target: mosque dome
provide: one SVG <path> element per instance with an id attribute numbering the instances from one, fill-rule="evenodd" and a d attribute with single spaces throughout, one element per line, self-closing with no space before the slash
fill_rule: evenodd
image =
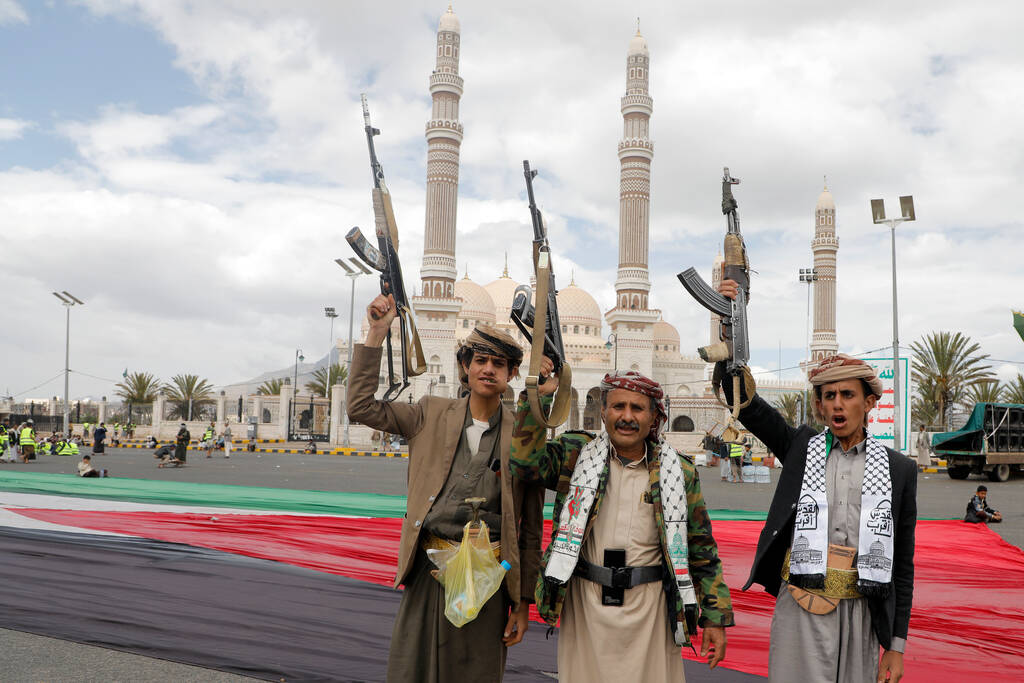
<path id="1" fill-rule="evenodd" d="M 635 36 L 630 41 L 627 52 L 627 55 L 637 55 L 635 54 L 645 55 L 649 55 L 647 44 L 645 39 L 638 30 Z"/>
<path id="2" fill-rule="evenodd" d="M 449 31 L 457 33 L 460 33 L 460 23 L 457 17 L 454 13 L 451 5 L 449 5 L 448 9 L 441 17 L 439 23 L 438 31 Z"/>
<path id="3" fill-rule="evenodd" d="M 835 203 L 832 195 L 827 186 L 825 186 L 817 201 L 816 210 L 835 210 Z"/>
<path id="4" fill-rule="evenodd" d="M 490 297 L 493 302 L 495 314 L 499 324 L 510 323 L 509 315 L 513 299 L 513 294 L 515 290 L 519 285 L 516 281 L 509 277 L 506 271 L 501 277 L 484 286 L 485 291 Z"/>
<path id="5" fill-rule="evenodd" d="M 653 342 L 655 346 L 655 350 L 672 351 L 678 352 L 680 337 L 678 332 L 674 326 L 663 320 L 658 320 L 653 327 Z"/>
<path id="6" fill-rule="evenodd" d="M 495 304 L 485 288 L 469 279 L 468 275 L 462 279 L 456 282 L 454 288 L 454 294 L 463 300 L 463 305 L 457 317 L 461 319 L 467 319 L 492 324 L 496 322 Z"/>
<path id="7" fill-rule="evenodd" d="M 594 298 L 587 292 L 573 283 L 559 291 L 557 297 L 559 317 L 564 330 L 563 336 L 568 344 L 592 344 L 601 342 L 601 333 L 602 317 L 600 308 Z"/>

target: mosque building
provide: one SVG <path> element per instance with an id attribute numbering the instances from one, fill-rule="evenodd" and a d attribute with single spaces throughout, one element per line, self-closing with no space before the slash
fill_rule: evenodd
<path id="1" fill-rule="evenodd" d="M 726 412 L 710 393 L 708 365 L 698 357 L 681 354 L 679 332 L 663 318 L 660 310 L 649 308 L 650 281 L 648 269 L 651 165 L 655 154 L 649 128 L 654 104 L 648 90 L 650 58 L 645 38 L 638 31 L 628 44 L 626 59 L 626 90 L 620 101 L 624 133 L 617 146 L 620 168 L 619 262 L 615 282 L 615 306 L 604 313 L 592 295 L 571 281 L 557 292 L 557 301 L 566 355 L 573 372 L 573 403 L 566 429 L 601 430 L 599 381 L 612 369 L 635 370 L 654 378 L 667 389 L 671 432 L 690 433 L 695 440 L 727 418 Z M 420 293 L 412 299 L 428 371 L 412 380 L 409 394 L 413 401 L 426 394 L 456 396 L 458 392 L 455 351 L 477 324 L 486 323 L 507 331 L 520 341 L 526 352 L 521 370 L 524 376 L 529 364 L 529 345 L 509 316 L 514 291 L 519 284 L 509 276 L 507 258 L 503 274 L 484 285 L 472 280 L 467 267 L 460 279 L 456 267 L 456 221 L 460 150 L 464 133 L 458 112 L 464 84 L 459 72 L 461 27 L 450 6 L 438 23 L 436 64 L 428 82 L 433 103 L 430 120 L 426 124 L 427 160 L 425 224 Z M 834 204 L 828 205 L 823 232 L 815 236 L 815 265 L 832 274 L 831 305 L 821 304 L 832 315 L 832 337 L 822 334 L 822 345 L 834 342 Z M 512 383 L 505 399 L 510 405 L 524 385 L 522 376 Z M 716 261 L 713 275 L 721 279 L 721 256 Z M 717 341 L 717 321 L 712 317 L 712 341 Z"/>

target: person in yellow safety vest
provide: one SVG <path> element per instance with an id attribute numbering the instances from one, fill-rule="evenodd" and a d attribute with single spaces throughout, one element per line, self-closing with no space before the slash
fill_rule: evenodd
<path id="1" fill-rule="evenodd" d="M 90 423 L 86 422 L 83 425 L 83 438 L 87 440 L 88 440 L 90 433 Z"/>
<path id="2" fill-rule="evenodd" d="M 729 443 L 729 449 L 730 471 L 730 480 L 734 483 L 742 483 L 742 458 L 744 450 L 743 446 L 738 443 Z"/>
<path id="3" fill-rule="evenodd" d="M 0 424 L 0 461 L 7 459 L 7 453 L 9 445 L 9 440 L 8 431 L 6 425 Z"/>
<path id="4" fill-rule="evenodd" d="M 205 431 L 202 437 L 202 446 L 206 454 L 206 458 L 211 458 L 215 442 L 215 427 L 213 422 L 211 422 L 209 427 Z"/>
<path id="5" fill-rule="evenodd" d="M 70 440 L 60 443 L 60 444 L 56 454 L 60 456 L 64 456 L 79 455 L 79 450 L 77 444 Z"/>
<path id="6" fill-rule="evenodd" d="M 50 455 L 50 443 L 46 440 L 42 440 L 36 444 L 36 453 L 42 455 Z"/>
<path id="7" fill-rule="evenodd" d="M 22 463 L 28 463 L 30 459 L 35 460 L 35 439 L 36 435 L 34 429 L 34 421 L 30 419 L 26 421 L 25 426 L 21 431 L 19 437 L 19 443 L 21 451 Z"/>

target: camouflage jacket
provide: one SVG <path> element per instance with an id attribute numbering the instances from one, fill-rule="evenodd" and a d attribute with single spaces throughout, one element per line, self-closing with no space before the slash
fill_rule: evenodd
<path id="1" fill-rule="evenodd" d="M 572 473 L 581 450 L 596 436 L 587 432 L 565 432 L 555 439 L 546 441 L 546 430 L 539 425 L 531 413 L 524 393 L 519 397 L 511 446 L 510 468 L 514 476 L 524 481 L 540 481 L 556 492 L 553 514 L 552 534 L 557 532 L 558 521 L 569 490 Z M 698 599 L 700 613 L 698 622 L 700 626 L 733 626 L 734 618 L 729 590 L 723 578 L 721 565 L 695 467 L 689 457 L 679 456 L 686 483 L 689 568 Z M 545 580 L 544 571 L 551 555 L 550 542 L 543 555 L 535 592 L 536 603 L 541 617 L 551 626 L 557 625 L 568 585 Z M 655 519 L 661 540 L 663 563 L 670 567 L 659 479 L 657 443 L 649 442 L 648 468 Z M 667 603 L 670 624 L 683 619 L 682 600 L 674 581 L 666 580 L 663 584 L 668 598 Z M 599 480 L 596 498 L 586 526 L 585 541 L 600 510 L 607 484 L 607 468 Z M 550 397 L 545 397 L 544 406 L 550 405 Z"/>

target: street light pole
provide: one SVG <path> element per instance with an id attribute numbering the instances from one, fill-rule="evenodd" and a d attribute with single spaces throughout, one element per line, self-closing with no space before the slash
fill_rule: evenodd
<path id="1" fill-rule="evenodd" d="M 617 358 L 618 344 L 617 333 L 612 332 L 609 335 L 606 342 L 606 349 L 611 350 L 614 344 L 613 367 L 613 372 L 617 374 Z"/>
<path id="2" fill-rule="evenodd" d="M 357 258 L 350 257 L 349 261 L 351 265 L 340 258 L 334 260 L 344 270 L 351 281 L 350 315 L 348 339 L 348 353 L 347 376 L 350 372 L 353 353 L 354 296 L 356 279 L 362 275 L 368 275 L 372 273 Z M 350 447 L 350 424 L 347 409 L 347 392 L 348 386 L 346 381 L 346 408 L 343 412 L 344 430 L 344 437 L 343 446 Z"/>
<path id="3" fill-rule="evenodd" d="M 333 357 L 336 346 L 333 331 L 334 321 L 338 316 L 334 307 L 325 307 L 325 316 L 330 319 L 330 341 L 328 363 L 328 380 L 330 380 L 330 373 L 333 366 Z"/>
<path id="4" fill-rule="evenodd" d="M 880 199 L 872 199 L 871 204 L 873 224 L 885 224 L 890 227 L 891 235 L 893 310 L 893 369 L 894 391 L 894 439 L 893 444 L 894 450 L 902 450 L 900 380 L 898 333 L 897 276 L 896 265 L 895 228 L 899 223 L 916 220 L 912 195 L 900 197 L 901 216 L 897 218 L 885 219 L 884 201 Z"/>
<path id="5" fill-rule="evenodd" d="M 301 349 L 296 349 L 292 392 L 289 408 L 289 440 L 294 428 L 295 405 L 297 398 L 297 369 L 299 361 L 304 361 L 304 357 Z"/>
<path id="6" fill-rule="evenodd" d="M 63 412 L 63 421 L 62 430 L 70 439 L 70 429 L 69 382 L 70 315 L 70 308 L 76 304 L 84 306 L 83 302 L 65 290 L 60 294 L 53 291 L 53 295 L 60 300 L 66 309 L 66 337 L 65 360 L 65 374 Z"/>
<path id="7" fill-rule="evenodd" d="M 816 268 L 799 269 L 799 281 L 807 283 L 807 304 L 805 326 L 805 337 L 806 361 L 809 371 L 810 359 L 810 353 L 809 349 L 810 343 L 810 300 L 811 286 L 818 278 Z"/>

